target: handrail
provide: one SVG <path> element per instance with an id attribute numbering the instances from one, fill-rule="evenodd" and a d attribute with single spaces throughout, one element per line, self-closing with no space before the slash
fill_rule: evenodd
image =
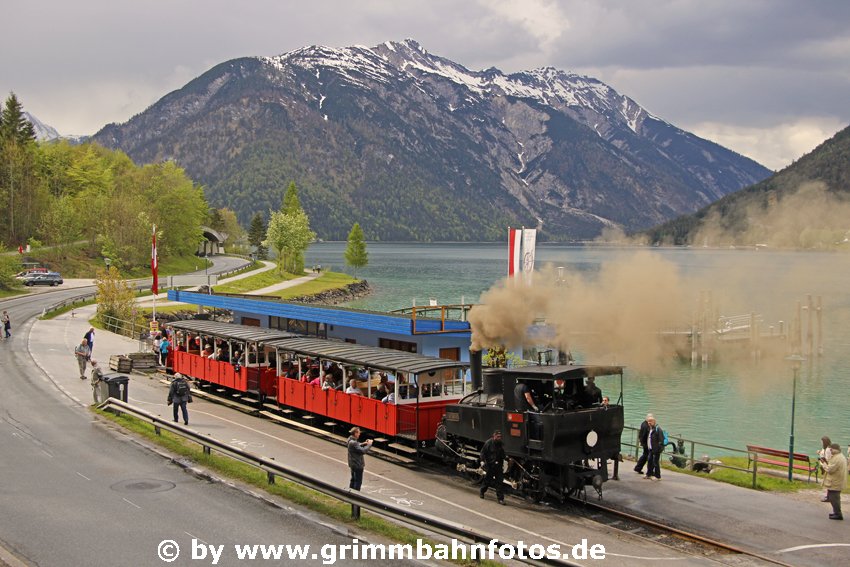
<path id="1" fill-rule="evenodd" d="M 373 511 L 396 521 L 419 528 L 438 533 L 444 536 L 477 544 L 495 542 L 497 548 L 507 545 L 517 551 L 515 546 L 462 525 L 427 514 L 397 507 L 350 489 L 344 489 L 314 478 L 297 470 L 285 467 L 276 462 L 229 445 L 210 437 L 204 436 L 189 428 L 161 418 L 114 398 L 109 398 L 98 406 L 101 409 L 112 409 L 116 411 L 126 413 L 150 422 L 158 435 L 163 428 L 203 446 L 204 453 L 209 454 L 212 449 L 265 471 L 268 476 L 268 483 L 273 485 L 275 477 L 280 477 L 346 503 Z M 516 561 L 531 565 L 552 565 L 577 567 L 581 564 L 546 557 L 539 559 L 525 558 L 520 560 L 514 552 Z"/>

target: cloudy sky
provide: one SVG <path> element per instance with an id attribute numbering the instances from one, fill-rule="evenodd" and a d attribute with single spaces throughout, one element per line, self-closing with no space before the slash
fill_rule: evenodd
<path id="1" fill-rule="evenodd" d="M 281 0 L 148 0 L 132 2 L 109 0 L 2 2 L 3 31 L 0 35 L 0 96 L 14 91 L 28 111 L 63 134 L 91 134 L 110 122 L 123 122 L 216 64 L 240 56 L 277 55 L 305 45 L 372 46 L 388 40 L 416 39 L 427 50 L 475 70 L 496 67 L 506 72 L 549 66 L 596 77 L 669 122 L 742 153 L 775 170 L 784 167 L 850 123 L 850 3 L 846 0 L 587 0 L 427 0 L 317 0 L 312 2 Z"/>

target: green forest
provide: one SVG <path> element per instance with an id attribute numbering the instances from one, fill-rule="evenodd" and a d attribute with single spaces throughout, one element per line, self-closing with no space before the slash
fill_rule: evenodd
<path id="1" fill-rule="evenodd" d="M 201 225 L 211 220 L 235 222 L 235 216 L 224 211 L 210 212 L 202 187 L 193 182 L 180 167 L 169 161 L 137 167 L 125 153 L 109 150 L 92 143 L 73 145 L 65 141 L 37 143 L 32 125 L 24 117 L 22 105 L 15 95 L 10 94 L 0 112 L 0 242 L 4 250 L 17 250 L 28 245 L 34 250 L 44 249 L 57 259 L 80 253 L 101 265 L 106 257 L 122 272 L 131 272 L 150 263 L 152 229 L 156 226 L 158 255 L 161 261 L 194 255 L 202 238 Z M 6 279 L 21 259 L 16 255 L 5 255 L 2 270 Z"/>

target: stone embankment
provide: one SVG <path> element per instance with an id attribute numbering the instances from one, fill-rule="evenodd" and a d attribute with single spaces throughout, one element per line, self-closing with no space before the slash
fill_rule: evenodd
<path id="1" fill-rule="evenodd" d="M 316 294 L 291 298 L 289 301 L 312 304 L 335 305 L 346 302 L 366 296 L 371 293 L 371 288 L 366 280 L 347 285 L 343 288 L 329 290 Z"/>

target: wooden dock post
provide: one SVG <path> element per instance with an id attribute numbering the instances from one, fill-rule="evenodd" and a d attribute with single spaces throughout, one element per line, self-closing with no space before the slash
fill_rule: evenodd
<path id="1" fill-rule="evenodd" d="M 822 300 L 821 296 L 817 296 L 817 305 L 816 309 L 817 317 L 817 352 L 818 356 L 823 356 L 823 335 L 822 312 Z"/>

